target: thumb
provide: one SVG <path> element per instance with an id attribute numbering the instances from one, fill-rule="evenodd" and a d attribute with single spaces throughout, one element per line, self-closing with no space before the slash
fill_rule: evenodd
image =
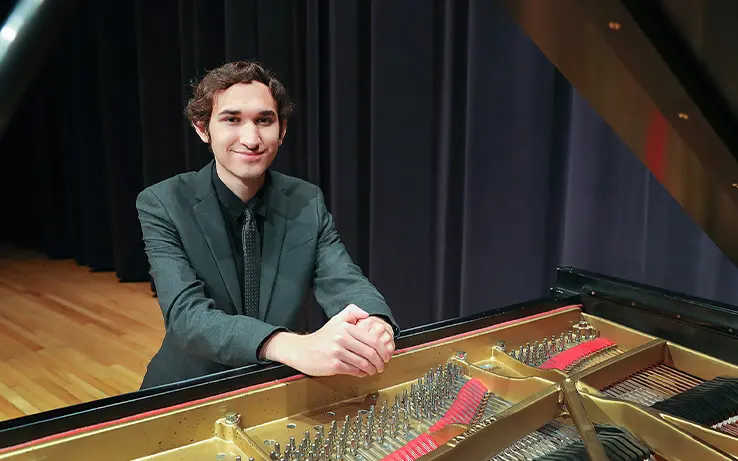
<path id="1" fill-rule="evenodd" d="M 339 313 L 336 317 L 338 321 L 354 324 L 359 320 L 366 318 L 370 315 L 355 304 L 350 304 Z"/>

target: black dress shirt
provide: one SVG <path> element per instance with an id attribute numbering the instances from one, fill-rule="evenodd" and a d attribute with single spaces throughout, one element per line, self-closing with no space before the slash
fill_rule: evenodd
<path id="1" fill-rule="evenodd" d="M 214 187 L 220 202 L 220 206 L 226 226 L 237 272 L 241 291 L 241 296 L 243 299 L 244 275 L 244 267 L 242 239 L 241 234 L 244 209 L 248 206 L 252 207 L 256 214 L 258 232 L 260 241 L 259 245 L 260 251 L 263 247 L 263 238 L 264 220 L 266 212 L 266 205 L 263 198 L 265 189 L 269 186 L 268 182 L 269 174 L 266 175 L 266 180 L 263 186 L 249 202 L 245 203 L 228 188 L 217 175 L 216 168 L 213 168 L 212 178 Z"/>

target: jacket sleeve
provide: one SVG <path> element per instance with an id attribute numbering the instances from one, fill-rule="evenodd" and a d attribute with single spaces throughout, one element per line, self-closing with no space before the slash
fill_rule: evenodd
<path id="1" fill-rule="evenodd" d="M 322 192 L 318 188 L 317 199 L 317 215 L 319 227 L 316 262 L 314 276 L 314 293 L 318 302 L 329 317 L 336 315 L 348 305 L 353 303 L 371 315 L 382 317 L 392 326 L 396 337 L 400 330 L 384 298 L 375 287 L 363 274 L 361 270 L 352 260 L 340 238 L 335 226 L 332 216 L 327 209 Z"/>
<path id="2" fill-rule="evenodd" d="M 237 367 L 255 363 L 268 363 L 258 359 L 258 350 L 264 340 L 275 332 L 284 328 L 272 326 L 252 317 L 228 314 L 216 307 L 214 300 L 206 296 L 203 282 L 197 276 L 183 247 L 178 231 L 163 204 L 153 191 L 147 189 L 139 194 L 136 204 L 151 274 L 155 284 L 167 334 L 171 338 L 189 354 L 222 364 Z"/>

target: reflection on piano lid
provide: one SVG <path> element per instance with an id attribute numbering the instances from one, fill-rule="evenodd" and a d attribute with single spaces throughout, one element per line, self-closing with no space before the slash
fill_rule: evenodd
<path id="1" fill-rule="evenodd" d="M 734 263 L 738 263 L 738 98 L 738 80 L 735 69 L 738 47 L 733 24 L 738 9 L 737 2 L 660 0 L 563 0 L 552 2 L 533 0 L 505 0 L 505 5 L 525 33 L 578 91 L 687 212 Z"/>

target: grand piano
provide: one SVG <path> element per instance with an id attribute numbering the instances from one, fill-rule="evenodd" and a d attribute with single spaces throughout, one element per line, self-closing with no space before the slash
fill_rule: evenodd
<path id="1" fill-rule="evenodd" d="M 547 297 L 404 331 L 397 341 L 398 351 L 382 375 L 361 379 L 345 377 L 311 378 L 282 365 L 252 366 L 0 423 L 0 460 L 64 459 L 147 460 L 475 460 L 738 460 L 738 307 L 562 266 Z M 738 262 L 738 148 L 736 124 L 738 85 L 723 57 L 737 41 L 729 39 L 730 18 L 735 17 L 733 2 L 613 0 L 508 0 L 505 5 L 522 29 L 734 263 Z M 718 37 L 721 50 L 715 50 L 705 38 Z"/>

